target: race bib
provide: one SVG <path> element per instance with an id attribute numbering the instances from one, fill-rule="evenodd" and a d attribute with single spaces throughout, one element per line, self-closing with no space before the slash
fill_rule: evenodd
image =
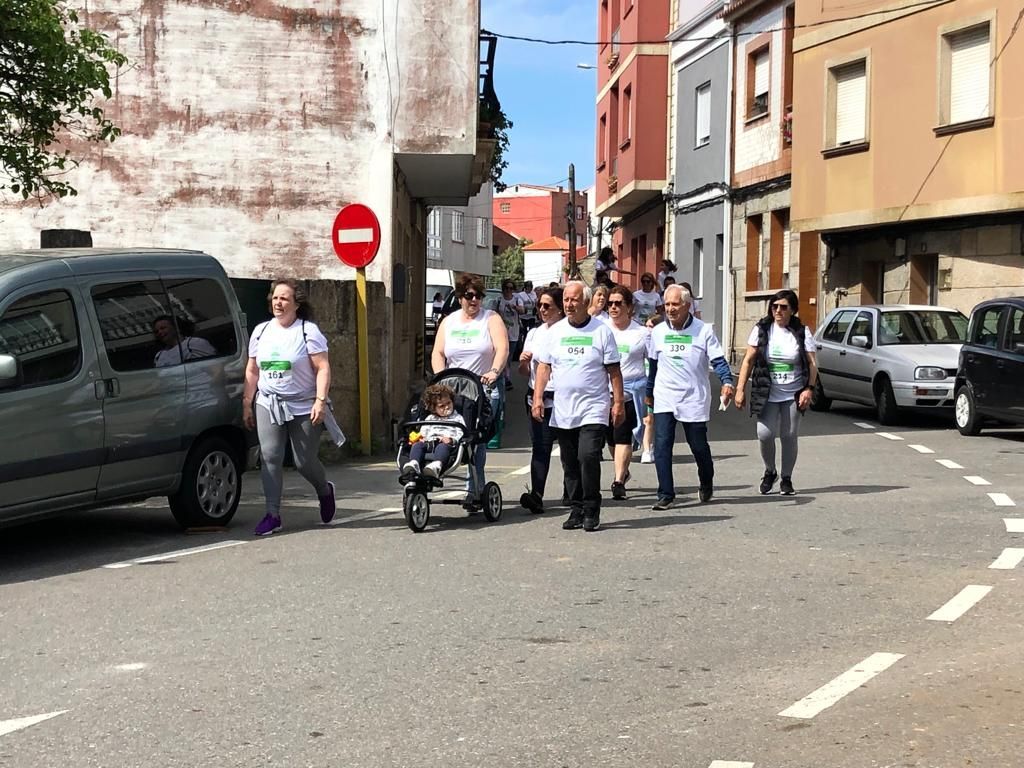
<path id="1" fill-rule="evenodd" d="M 679 366 L 684 365 L 684 354 L 692 345 L 692 336 L 679 334 L 666 334 L 664 341 L 664 345 L 663 354 L 669 358 L 674 365 Z"/>
<path id="2" fill-rule="evenodd" d="M 260 363 L 261 374 L 268 380 L 278 384 L 287 384 L 292 379 L 292 365 L 290 361 L 284 360 L 265 360 Z"/>
<path id="3" fill-rule="evenodd" d="M 621 356 L 627 356 L 632 348 L 627 344 L 618 344 L 617 348 Z"/>
<path id="4" fill-rule="evenodd" d="M 789 384 L 795 380 L 795 365 L 791 363 L 775 362 L 769 362 L 769 369 L 772 381 L 779 384 Z"/>
<path id="5" fill-rule="evenodd" d="M 453 343 L 461 345 L 472 345 L 481 335 L 481 329 L 456 329 L 451 332 L 450 337 Z"/>
<path id="6" fill-rule="evenodd" d="M 577 336 L 570 336 L 561 338 L 559 344 L 559 357 L 562 362 L 572 366 L 579 365 L 587 353 L 593 346 L 593 335 L 579 335 Z"/>

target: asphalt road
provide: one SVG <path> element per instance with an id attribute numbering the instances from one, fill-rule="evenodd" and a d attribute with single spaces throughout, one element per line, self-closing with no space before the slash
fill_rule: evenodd
<path id="1" fill-rule="evenodd" d="M 490 454 L 489 473 L 503 488 L 507 502 L 498 524 L 436 506 L 429 530 L 415 535 L 405 526 L 392 462 L 333 467 L 341 509 L 335 526 L 319 526 L 315 499 L 297 475 L 288 479 L 284 532 L 263 540 L 250 536 L 261 511 L 258 476 L 247 475 L 244 504 L 229 532 L 190 536 L 179 534 L 163 502 L 84 513 L 2 531 L 0 543 L 0 766 L 624 766 L 900 768 L 1017 767 L 1024 719 L 1021 558 L 1024 505 L 1024 429 L 963 438 L 944 419 L 915 417 L 897 428 L 882 429 L 867 409 L 838 407 L 805 420 L 794 497 L 757 495 L 760 467 L 751 419 L 734 411 L 713 415 L 711 434 L 717 472 L 715 500 L 698 504 L 694 464 L 681 442 L 675 455 L 679 506 L 654 513 L 654 466 L 634 464 L 628 502 L 606 501 L 600 532 L 561 531 L 562 508 L 535 517 L 516 506 L 528 460 L 525 421 L 515 395 L 504 448 Z"/>

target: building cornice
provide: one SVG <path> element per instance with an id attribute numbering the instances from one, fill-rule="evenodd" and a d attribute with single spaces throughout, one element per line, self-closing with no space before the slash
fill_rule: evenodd
<path id="1" fill-rule="evenodd" d="M 719 17 L 723 10 L 725 5 L 724 0 L 715 0 L 668 35 L 666 39 L 670 42 L 675 42 L 680 40 L 688 34 L 706 23 Z"/>
<path id="2" fill-rule="evenodd" d="M 898 224 L 926 222 L 930 220 L 1020 211 L 1024 210 L 1024 192 L 1012 193 L 953 199 L 904 207 L 899 206 L 879 209 L 870 209 L 837 213 L 815 218 L 793 219 L 791 225 L 793 232 L 820 232 L 839 231 Z"/>
<path id="3" fill-rule="evenodd" d="M 894 0 L 886 5 L 875 10 L 871 16 L 844 19 L 831 22 L 824 20 L 818 25 L 805 31 L 794 37 L 793 44 L 794 54 L 889 22 L 912 15 L 928 11 L 932 9 L 956 1 L 954 0 L 936 0 L 932 4 L 907 7 L 905 0 Z"/>
<path id="4" fill-rule="evenodd" d="M 670 43 L 647 43 L 635 45 L 624 60 L 618 64 L 612 76 L 599 91 L 595 103 L 600 103 L 610 90 L 618 81 L 622 74 L 638 56 L 662 56 L 668 58 L 670 54 Z"/>

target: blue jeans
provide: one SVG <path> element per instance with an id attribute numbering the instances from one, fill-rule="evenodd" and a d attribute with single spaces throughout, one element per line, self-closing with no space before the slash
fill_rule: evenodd
<path id="1" fill-rule="evenodd" d="M 485 482 L 485 468 L 487 452 L 487 445 L 485 440 L 477 444 L 474 453 L 474 463 L 477 474 L 477 486 L 473 486 L 472 473 L 467 479 L 466 489 L 470 494 L 478 495 L 482 492 Z M 491 388 L 484 387 L 484 395 L 490 395 L 490 399 L 492 411 L 492 418 L 496 424 L 502 418 L 505 398 L 505 390 L 503 378 L 499 377 Z"/>
<path id="2" fill-rule="evenodd" d="M 677 422 L 673 413 L 654 413 L 655 428 L 654 451 L 655 464 L 658 480 L 658 497 L 672 499 L 676 497 L 673 475 L 672 462 L 677 423 L 682 423 L 686 440 L 697 464 L 699 482 L 701 486 L 712 486 L 714 475 L 713 457 L 707 438 L 707 422 Z"/>
<path id="3" fill-rule="evenodd" d="M 623 382 L 624 392 L 627 396 L 632 398 L 637 418 L 637 424 L 633 431 L 633 439 L 637 445 L 643 445 L 644 426 L 643 421 L 647 411 L 644 402 L 647 384 L 647 378 L 643 377 Z"/>

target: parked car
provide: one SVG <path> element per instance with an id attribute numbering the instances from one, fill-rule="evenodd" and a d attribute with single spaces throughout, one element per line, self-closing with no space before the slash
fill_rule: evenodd
<path id="1" fill-rule="evenodd" d="M 1024 297 L 986 300 L 976 306 L 972 313 L 967 341 L 961 349 L 955 388 L 955 418 L 958 429 L 963 435 L 975 435 L 979 433 L 985 419 L 1024 425 Z"/>
<path id="2" fill-rule="evenodd" d="M 245 322 L 225 272 L 213 257 L 196 251 L 65 249 L 0 253 L 0 435 L 0 525 L 70 509 L 167 496 L 175 519 L 183 526 L 224 525 L 233 517 L 239 502 L 242 472 L 255 460 L 254 439 L 243 429 L 241 407 L 247 351 Z"/>
<path id="3" fill-rule="evenodd" d="M 819 376 L 811 408 L 820 411 L 827 410 L 834 399 L 876 406 L 879 422 L 886 425 L 895 423 L 901 409 L 924 409 L 951 408 L 960 347 L 966 337 L 968 320 L 960 311 L 934 306 L 883 305 L 842 307 L 831 311 L 815 336 Z"/>

